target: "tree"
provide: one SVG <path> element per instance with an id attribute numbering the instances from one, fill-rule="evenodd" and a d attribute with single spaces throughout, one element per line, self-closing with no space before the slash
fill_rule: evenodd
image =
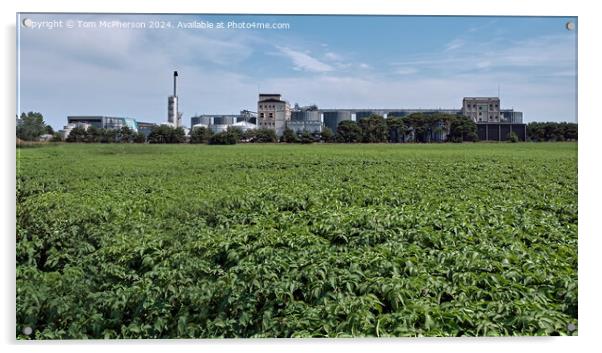
<path id="1" fill-rule="evenodd" d="M 118 141 L 119 131 L 115 129 L 98 129 L 99 133 L 99 137 L 98 138 L 100 143 L 113 143 Z M 87 130 L 89 130 L 93 127 L 91 127 Z"/>
<path id="2" fill-rule="evenodd" d="M 314 139 L 312 135 L 309 131 L 305 130 L 304 129 L 301 135 L 301 138 L 299 139 L 302 144 L 309 144 L 314 142 Z"/>
<path id="3" fill-rule="evenodd" d="M 410 127 L 414 133 L 414 140 L 417 142 L 431 142 L 432 140 L 441 141 L 445 140 L 445 136 L 450 129 L 450 123 L 454 121 L 457 117 L 456 115 L 437 113 L 414 113 L 402 118 L 406 126 Z"/>
<path id="4" fill-rule="evenodd" d="M 333 142 L 334 138 L 334 134 L 332 130 L 330 128 L 326 127 L 324 127 L 320 135 L 321 136 L 321 140 L 328 143 L 329 142 Z"/>
<path id="5" fill-rule="evenodd" d="M 349 143 L 360 142 L 362 139 L 362 130 L 356 122 L 348 120 L 340 122 L 337 128 L 337 140 L 341 142 Z"/>
<path id="6" fill-rule="evenodd" d="M 126 126 L 124 126 L 119 130 L 118 135 L 118 141 L 122 143 L 129 143 L 133 142 L 135 135 L 135 131 L 130 128 Z"/>
<path id="7" fill-rule="evenodd" d="M 256 137 L 257 130 L 255 129 L 250 129 L 245 131 L 244 131 L 241 137 L 241 141 L 248 142 L 253 142 Z"/>
<path id="8" fill-rule="evenodd" d="M 209 129 L 205 127 L 196 127 L 192 129 L 190 136 L 190 143 L 193 144 L 197 144 L 206 143 L 208 142 L 212 135 L 212 131 Z"/>
<path id="9" fill-rule="evenodd" d="M 94 126 L 89 126 L 86 131 L 84 142 L 92 143 L 96 142 L 100 142 L 102 141 L 103 129 L 99 129 Z"/>
<path id="10" fill-rule="evenodd" d="M 237 143 L 238 141 L 238 137 L 236 133 L 229 131 L 223 131 L 212 136 L 209 140 L 209 144 L 212 145 L 232 145 Z"/>
<path id="11" fill-rule="evenodd" d="M 527 133 L 529 140 L 534 141 L 566 141 L 564 140 L 575 141 L 578 139 L 578 127 L 576 123 L 559 122 L 532 122 L 527 125 Z"/>
<path id="12" fill-rule="evenodd" d="M 231 126 L 226 130 L 232 135 L 233 135 L 236 140 L 237 143 L 241 141 L 240 140 L 243 134 L 243 132 L 242 128 L 235 126 Z"/>
<path id="13" fill-rule="evenodd" d="M 469 118 L 464 116 L 459 115 L 453 118 L 450 125 L 450 132 L 448 136 L 448 140 L 452 142 L 477 141 L 477 128 L 476 123 Z"/>
<path id="14" fill-rule="evenodd" d="M 134 137 L 133 142 L 136 143 L 145 143 L 146 139 L 145 134 L 141 132 L 137 132 Z"/>
<path id="15" fill-rule="evenodd" d="M 255 136 L 252 142 L 263 143 L 276 143 L 278 140 L 275 132 L 273 129 L 261 128 L 256 130 L 255 131 Z"/>
<path id="16" fill-rule="evenodd" d="M 284 129 L 283 134 L 280 139 L 280 142 L 287 143 L 295 143 L 299 141 L 298 137 L 297 136 L 292 129 L 291 129 L 287 127 L 287 128 Z"/>
<path id="17" fill-rule="evenodd" d="M 55 132 L 51 125 L 46 125 L 45 129 L 46 129 L 45 133 L 47 134 L 54 135 Z"/>
<path id="18" fill-rule="evenodd" d="M 167 125 L 161 125 L 157 126 L 153 126 L 150 133 L 148 137 L 148 142 L 153 144 L 172 143 L 181 143 L 185 142 L 185 133 L 182 127 L 175 128 L 171 126 Z"/>
<path id="19" fill-rule="evenodd" d="M 29 112 L 26 114 L 22 112 L 21 117 L 22 122 L 16 129 L 16 135 L 19 139 L 27 141 L 33 141 L 38 139 L 43 134 L 47 133 L 47 126 L 44 122 L 42 114 L 38 112 Z"/>
<path id="20" fill-rule="evenodd" d="M 63 141 L 61 133 L 57 132 L 54 132 L 53 135 L 52 139 L 49 141 L 54 142 L 61 142 Z"/>
<path id="21" fill-rule="evenodd" d="M 359 121 L 359 127 L 361 128 L 362 142 L 367 143 L 378 143 L 387 142 L 388 138 L 388 129 L 385 120 L 382 116 L 376 115 L 371 115 L 370 117 L 361 119 Z"/>
<path id="22" fill-rule="evenodd" d="M 70 132 L 66 139 L 66 142 L 85 142 L 87 137 L 86 129 L 82 127 L 74 127 Z"/>

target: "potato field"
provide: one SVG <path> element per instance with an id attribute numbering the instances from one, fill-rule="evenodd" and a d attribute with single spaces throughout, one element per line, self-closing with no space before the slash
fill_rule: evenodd
<path id="1" fill-rule="evenodd" d="M 341 144 L 288 145 L 284 144 L 243 144 L 231 146 L 184 145 L 64 144 L 17 149 L 16 214 L 16 339 L 308 337 L 486 336 L 513 335 L 577 335 L 577 220 L 577 143 L 476 143 L 472 144 L 345 145 Z"/>

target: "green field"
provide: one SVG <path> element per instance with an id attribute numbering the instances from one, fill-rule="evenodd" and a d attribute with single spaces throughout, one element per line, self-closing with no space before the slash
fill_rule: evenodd
<path id="1" fill-rule="evenodd" d="M 482 144 L 382 145 L 246 145 L 224 146 L 188 145 L 62 145 L 17 149 L 16 334 L 19 339 L 40 338 L 329 337 L 347 336 L 574 335 L 566 326 L 577 322 L 577 143 Z M 24 326 L 34 329 L 30 336 L 22 333 Z"/>

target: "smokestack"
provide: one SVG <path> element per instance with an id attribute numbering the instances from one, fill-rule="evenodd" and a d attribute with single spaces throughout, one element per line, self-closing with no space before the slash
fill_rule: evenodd
<path id="1" fill-rule="evenodd" d="M 174 79 L 173 87 L 174 87 L 173 89 L 174 93 L 173 91 L 173 96 L 176 96 L 176 79 L 178 76 L 178 72 L 176 71 L 174 71 L 173 76 L 174 77 L 173 81 Z"/>

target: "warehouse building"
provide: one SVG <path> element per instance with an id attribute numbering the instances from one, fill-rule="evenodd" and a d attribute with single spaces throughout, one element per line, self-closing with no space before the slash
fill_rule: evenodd
<path id="1" fill-rule="evenodd" d="M 150 133 L 153 126 L 157 125 L 153 123 L 143 122 L 139 122 L 132 118 L 122 117 L 100 116 L 67 116 L 67 125 L 60 131 L 64 139 L 68 136 L 72 129 L 76 127 L 80 127 L 87 130 L 90 126 L 100 129 L 114 129 L 118 130 L 124 127 L 128 127 L 135 132 L 141 132 L 147 137 Z"/>

